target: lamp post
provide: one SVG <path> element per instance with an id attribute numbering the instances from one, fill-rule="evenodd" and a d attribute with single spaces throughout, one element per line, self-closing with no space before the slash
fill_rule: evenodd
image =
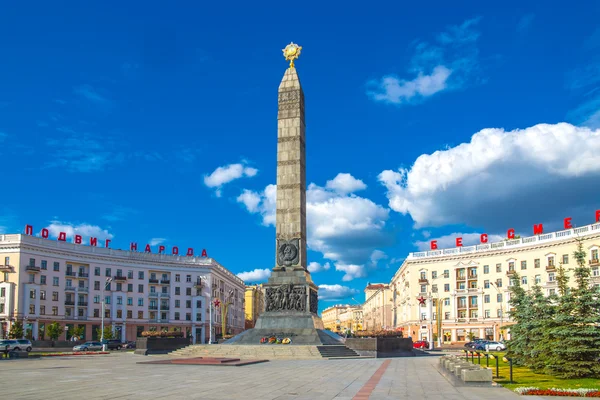
<path id="1" fill-rule="evenodd" d="M 209 307 L 209 344 L 212 344 L 213 340 L 213 333 L 212 322 L 213 324 L 212 311 L 213 306 L 212 301 L 212 287 L 211 283 L 210 278 L 210 277 L 205 275 L 199 277 L 207 282 L 208 289 L 208 293 L 207 291 L 206 295 L 208 299 Z"/>
<path id="2" fill-rule="evenodd" d="M 111 279 L 110 277 L 106 279 L 105 283 L 102 288 L 101 293 L 102 298 L 101 299 L 102 308 L 101 313 L 101 342 L 104 341 L 104 324 L 105 304 L 105 300 L 104 293 L 106 286 L 110 284 L 112 281 L 112 277 Z M 105 345 L 102 346 L 105 347 Z M 103 350 L 105 350 L 104 347 Z"/>
<path id="3" fill-rule="evenodd" d="M 504 298 L 502 298 L 500 313 L 500 317 L 499 338 L 500 341 L 503 341 L 503 337 L 502 328 L 503 323 L 504 305 Z M 492 282 L 490 282 L 490 286 L 491 285 L 495 288 L 498 293 L 498 294 L 502 294 L 496 283 Z"/>

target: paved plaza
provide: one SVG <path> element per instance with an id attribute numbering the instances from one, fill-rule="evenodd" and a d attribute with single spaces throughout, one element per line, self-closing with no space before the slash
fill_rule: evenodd
<path id="1" fill-rule="evenodd" d="M 137 356 L 130 353 L 113 354 L 105 356 L 57 357 L 23 360 L 0 360 L 0 379 L 2 390 L 2 399 L 155 399 L 216 399 L 220 400 L 243 399 L 401 399 L 478 399 L 515 399 L 521 397 L 506 389 L 499 387 L 477 387 L 455 386 L 437 370 L 438 356 L 380 359 L 320 360 L 281 360 L 241 367 L 136 364 L 141 361 L 168 359 L 168 356 Z M 529 400 L 540 399 L 534 396 L 527 396 Z"/>

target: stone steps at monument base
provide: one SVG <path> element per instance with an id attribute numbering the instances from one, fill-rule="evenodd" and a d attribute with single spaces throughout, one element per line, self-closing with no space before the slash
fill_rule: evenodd
<path id="1" fill-rule="evenodd" d="M 191 345 L 168 354 L 179 357 L 234 357 L 242 359 L 322 359 L 323 357 L 316 346 L 302 345 L 270 345 L 267 344 L 263 345 Z"/>
<path id="2" fill-rule="evenodd" d="M 333 358 L 356 357 L 360 355 L 353 350 L 343 345 L 331 345 L 327 346 L 317 346 L 317 348 L 322 356 L 322 357 L 327 358 Z"/>

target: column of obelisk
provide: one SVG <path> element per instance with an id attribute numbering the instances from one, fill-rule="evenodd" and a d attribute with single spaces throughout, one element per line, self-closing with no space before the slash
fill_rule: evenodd
<path id="1" fill-rule="evenodd" d="M 306 221 L 305 105 L 303 92 L 294 63 L 300 54 L 302 48 L 292 43 L 283 50 L 285 59 L 291 62 L 285 73 L 279 87 L 278 98 L 277 172 L 276 228 L 276 242 L 275 265 L 268 282 L 264 284 L 265 296 L 265 310 L 258 318 L 254 329 L 247 331 L 228 341 L 232 344 L 258 344 L 262 337 L 279 337 L 290 338 L 293 344 L 340 344 L 339 337 L 334 336 L 323 330 L 323 322 L 318 316 L 318 288 L 312 281 L 310 274 L 307 270 Z"/>

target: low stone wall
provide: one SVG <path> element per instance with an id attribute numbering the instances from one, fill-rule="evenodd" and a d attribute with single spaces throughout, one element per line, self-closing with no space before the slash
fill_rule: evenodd
<path id="1" fill-rule="evenodd" d="M 449 372 L 453 374 L 459 379 L 466 383 L 492 383 L 493 371 L 489 368 L 483 367 L 477 364 L 470 363 L 463 358 L 452 355 L 448 355 L 440 357 L 440 366 Z"/>
<path id="2" fill-rule="evenodd" d="M 346 347 L 350 348 L 362 356 L 377 357 L 402 356 L 414 356 L 413 347 L 413 343 L 411 338 L 347 338 L 345 342 Z"/>
<path id="3" fill-rule="evenodd" d="M 85 343 L 85 341 L 65 341 L 39 340 L 32 341 L 33 349 L 40 348 L 71 348 L 77 345 Z"/>
<path id="4" fill-rule="evenodd" d="M 190 345 L 190 338 L 167 338 L 145 337 L 136 339 L 136 347 L 135 354 L 141 355 L 158 354 L 166 354 L 168 353 Z"/>

